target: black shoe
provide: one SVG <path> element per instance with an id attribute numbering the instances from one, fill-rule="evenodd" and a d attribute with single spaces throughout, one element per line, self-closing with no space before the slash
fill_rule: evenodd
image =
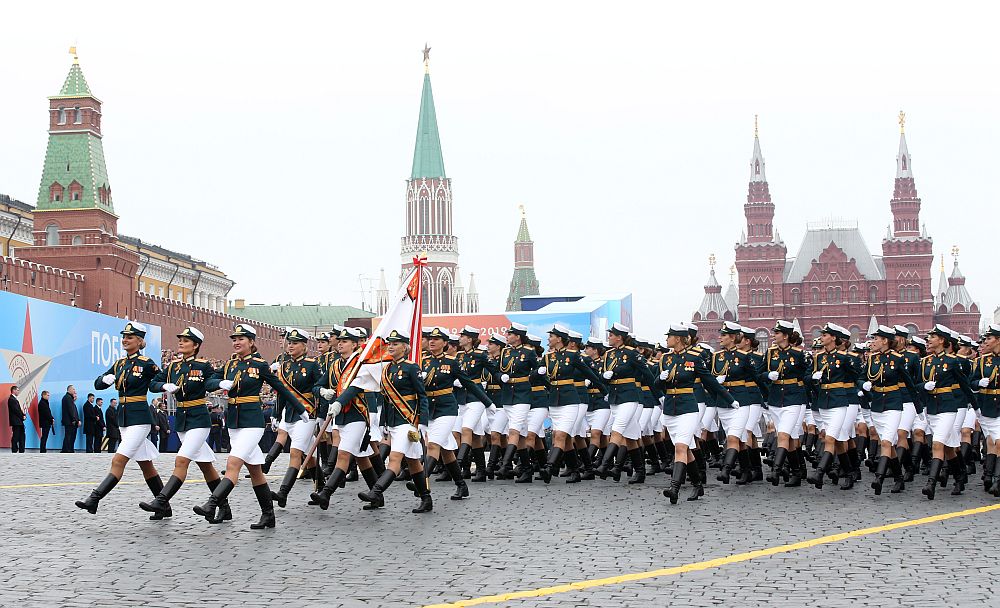
<path id="1" fill-rule="evenodd" d="M 680 487 L 683 482 L 686 470 L 686 463 L 675 462 L 672 467 L 672 475 L 669 487 L 663 490 L 663 495 L 670 499 L 670 504 L 675 505 L 678 501 L 678 495 Z"/>
<path id="2" fill-rule="evenodd" d="M 91 514 L 96 514 L 100 500 L 108 494 L 117 484 L 119 479 L 110 474 L 108 474 L 97 487 L 91 493 L 88 498 L 82 501 L 76 501 L 75 504 L 78 508 L 86 510 Z"/>
<path id="3" fill-rule="evenodd" d="M 255 495 L 261 508 L 261 519 L 255 524 L 250 525 L 250 530 L 256 530 L 275 527 L 276 522 L 272 499 L 272 493 L 266 482 L 253 487 Z"/>
<path id="4" fill-rule="evenodd" d="M 298 469 L 292 467 L 288 467 L 283 478 L 280 486 L 278 492 L 271 492 L 271 499 L 281 508 L 285 508 L 287 502 L 287 498 L 290 491 L 294 484 L 298 474 Z"/>
<path id="5" fill-rule="evenodd" d="M 594 469 L 588 469 L 580 475 L 580 479 L 586 481 L 591 481 L 596 479 L 596 473 Z M 574 482 L 567 481 L 567 483 L 572 483 Z"/>
<path id="6" fill-rule="evenodd" d="M 641 448 L 636 448 L 628 452 L 634 473 L 628 483 L 629 485 L 644 484 L 646 476 L 645 463 Z"/>
<path id="7" fill-rule="evenodd" d="M 212 524 L 218 524 L 232 520 L 232 511 L 228 500 L 223 500 L 218 506 L 215 517 L 208 522 Z"/>
<path id="8" fill-rule="evenodd" d="M 464 480 L 460 479 L 461 484 L 456 484 L 456 490 L 454 494 L 449 498 L 452 500 L 461 500 L 465 498 L 468 498 L 470 494 L 468 486 Z"/>
<path id="9" fill-rule="evenodd" d="M 889 458 L 886 456 L 880 456 L 875 469 L 875 478 L 870 484 L 876 496 L 881 494 L 883 487 L 883 483 L 889 468 Z"/>
<path id="10" fill-rule="evenodd" d="M 933 500 L 936 492 L 936 485 L 938 481 L 938 475 L 943 463 L 940 459 L 931 459 L 929 467 L 929 473 L 926 486 L 922 490 L 922 494 L 928 498 L 928 500 Z"/>
<path id="11" fill-rule="evenodd" d="M 524 468 L 520 475 L 515 479 L 515 483 L 532 483 L 533 479 L 533 475 L 530 467 L 524 467 Z"/>
<path id="12" fill-rule="evenodd" d="M 224 476 L 216 486 L 207 502 L 203 505 L 193 507 L 195 513 L 203 517 L 210 522 L 216 518 L 216 511 L 232 490 L 234 487 L 234 483 Z"/>
<path id="13" fill-rule="evenodd" d="M 796 473 L 792 473 L 790 476 L 788 481 L 784 483 L 784 487 L 800 487 L 802 483 L 802 478 Z"/>
<path id="14" fill-rule="evenodd" d="M 689 501 L 696 501 L 705 494 L 704 491 L 705 473 L 701 471 L 696 461 L 687 467 L 688 478 L 692 485 L 692 491 L 686 500 Z"/>
<path id="15" fill-rule="evenodd" d="M 329 509 L 330 498 L 339 486 L 341 478 L 345 476 L 345 472 L 336 467 L 324 486 L 319 492 L 315 492 L 310 495 L 311 500 L 308 504 L 318 506 L 323 510 Z"/>
<path id="16" fill-rule="evenodd" d="M 412 509 L 412 513 L 422 513 L 431 512 L 433 509 L 433 503 L 430 492 L 425 492 L 421 497 L 420 495 L 421 502 L 416 508 Z"/>

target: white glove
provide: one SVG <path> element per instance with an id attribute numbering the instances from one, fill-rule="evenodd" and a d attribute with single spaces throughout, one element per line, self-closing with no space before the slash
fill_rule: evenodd
<path id="1" fill-rule="evenodd" d="M 461 388 L 462 386 L 462 384 L 458 379 L 454 380 L 453 385 L 456 388 Z"/>
<path id="2" fill-rule="evenodd" d="M 495 404 L 491 404 L 488 409 L 491 412 L 496 412 L 498 408 L 497 407 Z"/>
<path id="3" fill-rule="evenodd" d="M 226 391 L 230 390 L 233 386 L 233 381 L 229 380 L 222 380 L 219 384 L 219 388 L 222 390 Z"/>
<path id="4" fill-rule="evenodd" d="M 663 370 L 659 375 L 659 379 L 662 380 L 666 380 L 669 375 L 669 371 Z"/>
<path id="5" fill-rule="evenodd" d="M 604 401 L 609 403 L 609 395 L 605 395 L 603 399 L 604 399 Z"/>
<path id="6" fill-rule="evenodd" d="M 300 415 L 300 419 L 304 422 L 308 423 L 310 421 L 310 417 L 308 413 L 309 412 L 302 412 Z"/>
<path id="7" fill-rule="evenodd" d="M 773 382 L 773 381 L 777 381 L 779 378 L 779 373 L 776 371 L 770 371 L 768 374 L 768 379 Z"/>
<path id="8" fill-rule="evenodd" d="M 482 381 L 480 384 L 484 390 L 487 388 L 487 383 L 486 381 Z"/>
<path id="9" fill-rule="evenodd" d="M 547 373 L 547 369 L 545 366 L 541 366 L 537 369 L 537 373 L 540 375 L 546 375 Z"/>
<path id="10" fill-rule="evenodd" d="M 859 397 L 864 397 L 864 391 L 860 391 L 859 389 L 858 394 Z"/>
<path id="11" fill-rule="evenodd" d="M 336 391 L 332 389 L 326 388 L 321 388 L 320 393 L 321 397 L 326 400 L 333 400 L 336 396 Z"/>
<path id="12" fill-rule="evenodd" d="M 608 380 L 612 379 L 613 375 L 613 371 L 609 370 L 604 372 L 603 373 L 602 375 L 604 379 L 608 379 Z"/>
<path id="13" fill-rule="evenodd" d="M 924 386 L 925 390 L 930 391 L 934 390 L 936 386 L 936 382 L 934 381 L 929 381 L 924 384 Z"/>
<path id="14" fill-rule="evenodd" d="M 166 393 L 171 394 L 175 392 L 179 389 L 178 385 L 171 383 L 165 383 L 163 386 L 163 391 Z"/>
<path id="15" fill-rule="evenodd" d="M 873 386 L 871 382 L 867 381 L 863 383 L 862 387 L 863 391 L 868 392 L 872 390 Z"/>
<path id="16" fill-rule="evenodd" d="M 720 375 L 716 376 L 716 379 L 719 384 L 721 384 L 725 382 L 727 377 L 726 375 Z"/>
<path id="17" fill-rule="evenodd" d="M 589 379 L 585 379 L 584 382 L 584 383 L 586 387 L 590 387 L 591 386 L 591 382 Z"/>
<path id="18" fill-rule="evenodd" d="M 990 383 L 990 379 L 988 378 L 983 378 L 978 381 L 978 383 L 979 387 L 983 388 L 988 387 Z"/>
<path id="19" fill-rule="evenodd" d="M 277 419 L 275 417 L 271 417 L 270 420 L 270 422 L 273 427 L 277 427 L 278 423 Z"/>
<path id="20" fill-rule="evenodd" d="M 819 380 L 822 378 L 823 372 L 819 371 L 812 373 L 812 379 L 815 380 Z"/>
<path id="21" fill-rule="evenodd" d="M 731 408 L 736 409 L 740 407 L 740 403 L 739 402 L 734 400 L 730 405 Z"/>
<path id="22" fill-rule="evenodd" d="M 110 386 L 115 384 L 116 378 L 114 374 L 107 374 L 102 377 L 102 382 L 105 384 Z"/>
<path id="23" fill-rule="evenodd" d="M 333 401 L 329 409 L 328 415 L 332 417 L 336 416 L 342 411 L 343 405 L 338 401 Z"/>
<path id="24" fill-rule="evenodd" d="M 507 374 L 502 374 L 500 378 L 501 382 L 504 383 L 508 383 L 511 377 Z"/>
<path id="25" fill-rule="evenodd" d="M 270 366 L 270 370 L 273 372 L 277 372 L 280 366 L 278 362 L 273 362 Z"/>
<path id="26" fill-rule="evenodd" d="M 426 372 L 421 371 L 420 373 L 419 371 L 419 376 L 421 380 L 425 380 L 427 376 Z"/>

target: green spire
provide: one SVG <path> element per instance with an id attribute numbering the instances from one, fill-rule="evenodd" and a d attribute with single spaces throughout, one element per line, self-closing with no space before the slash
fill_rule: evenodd
<path id="1" fill-rule="evenodd" d="M 519 230 L 516 238 L 516 242 L 531 242 L 531 241 L 525 217 L 522 210 L 522 217 L 520 223 Z"/>
<path id="2" fill-rule="evenodd" d="M 422 92 L 418 126 L 411 175 L 411 179 L 426 178 L 446 178 L 445 172 L 429 73 L 425 73 Z"/>
<path id="3" fill-rule="evenodd" d="M 59 93 L 55 98 L 64 97 L 93 97 L 92 93 L 81 69 L 78 63 L 74 62 Z"/>

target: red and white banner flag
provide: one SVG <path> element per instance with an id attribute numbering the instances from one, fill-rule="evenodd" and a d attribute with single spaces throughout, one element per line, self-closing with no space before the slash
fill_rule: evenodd
<path id="1" fill-rule="evenodd" d="M 422 289 L 421 274 L 426 262 L 426 257 L 420 256 L 413 259 L 414 268 L 402 283 L 394 299 L 390 300 L 388 310 L 372 333 L 360 356 L 361 366 L 354 366 L 355 371 L 353 375 L 344 374 L 337 388 L 338 395 L 351 384 L 366 391 L 377 391 L 381 389 L 382 370 L 391 359 L 387 351 L 385 338 L 394 330 L 410 337 L 411 350 L 410 361 L 418 362 L 421 350 L 422 312 Z"/>

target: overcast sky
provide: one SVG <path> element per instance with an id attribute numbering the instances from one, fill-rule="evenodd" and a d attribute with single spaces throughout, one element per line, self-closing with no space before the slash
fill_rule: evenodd
<path id="1" fill-rule="evenodd" d="M 0 191 L 35 204 L 46 143 L 47 96 L 57 93 L 72 61 L 66 49 L 77 42 L 82 67 L 94 94 L 104 102 L 104 143 L 120 231 L 216 263 L 237 283 L 229 297 L 268 302 L 360 304 L 359 274 L 375 278 L 382 266 L 395 287 L 423 69 L 420 50 L 427 41 L 446 172 L 453 179 L 454 221 L 464 278 L 475 271 L 484 313 L 502 310 L 511 278 L 519 203 L 526 205 L 542 293 L 633 292 L 637 331 L 654 335 L 672 320 L 688 319 L 700 302 L 711 252 L 718 256 L 720 280 L 724 285 L 742 227 L 755 114 L 760 114 L 760 136 L 779 231 L 793 256 L 809 220 L 856 217 L 873 253 L 879 253 L 890 215 L 900 108 L 907 113 L 907 137 L 924 220 L 939 255 L 958 243 L 970 293 L 990 314 L 1000 301 L 996 269 L 998 59 L 995 8 L 917 2 L 801 3 L 534 2 L 316 3 L 312 5 L 237 2 L 156 4 L 170 12 L 152 12 L 148 3 L 21 2 L 3 9 L 0 43 L 0 114 L 6 119 L 0 145 Z"/>

